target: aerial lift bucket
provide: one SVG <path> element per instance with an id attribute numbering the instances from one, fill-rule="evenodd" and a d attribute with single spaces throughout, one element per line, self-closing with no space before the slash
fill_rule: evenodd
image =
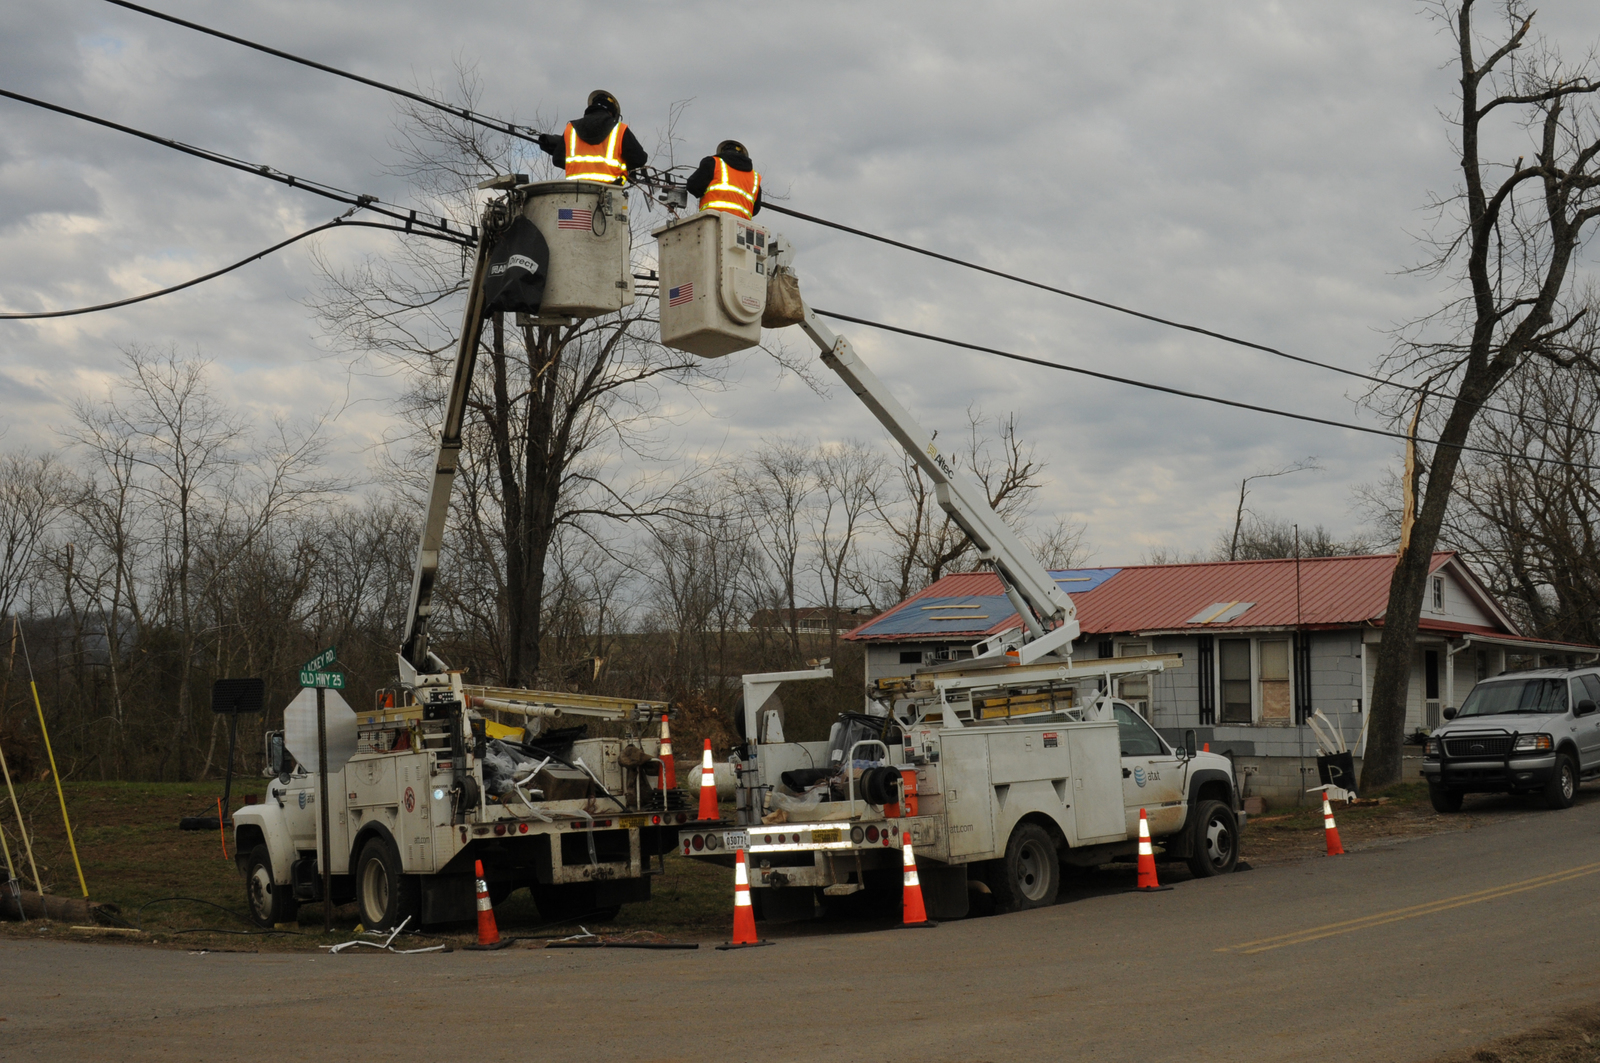
<path id="1" fill-rule="evenodd" d="M 540 311 L 532 323 L 558 323 L 563 319 L 581 319 L 613 313 L 633 303 L 634 295 L 627 193 L 622 187 L 594 182 L 559 180 L 518 186 L 524 197 L 523 216 L 530 220 L 548 245 L 549 263 Z"/>
<path id="2" fill-rule="evenodd" d="M 715 210 L 706 210 L 652 230 L 658 242 L 661 342 L 666 346 L 707 358 L 719 357 L 760 344 L 762 316 L 766 306 L 771 240 L 770 231 L 754 222 Z"/>

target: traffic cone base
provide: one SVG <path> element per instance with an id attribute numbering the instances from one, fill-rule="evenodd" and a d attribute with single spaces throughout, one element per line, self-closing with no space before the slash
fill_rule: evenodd
<path id="1" fill-rule="evenodd" d="M 758 940 L 751 901 L 746 857 L 744 849 L 740 847 L 737 851 L 735 870 L 735 889 L 734 920 L 732 941 L 714 947 L 720 951 L 770 945 L 770 941 Z"/>
<path id="2" fill-rule="evenodd" d="M 902 832 L 903 898 L 901 928 L 923 928 L 934 927 L 939 924 L 927 917 L 912 846 L 912 836 L 909 828 Z"/>
<path id="3" fill-rule="evenodd" d="M 1326 855 L 1330 856 L 1345 855 L 1337 829 L 1329 800 L 1325 789 L 1323 795 L 1323 810 L 1325 825 Z"/>
<path id="4" fill-rule="evenodd" d="M 1158 892 L 1172 889 L 1172 887 L 1159 885 L 1153 852 L 1153 848 L 1145 809 L 1141 808 L 1139 820 L 1138 853 L 1138 872 L 1136 892 Z"/>
<path id="5" fill-rule="evenodd" d="M 704 744 L 703 759 L 700 774 L 699 806 L 696 820 L 703 822 L 719 821 L 721 816 L 717 800 L 715 778 L 710 740 L 706 739 Z"/>

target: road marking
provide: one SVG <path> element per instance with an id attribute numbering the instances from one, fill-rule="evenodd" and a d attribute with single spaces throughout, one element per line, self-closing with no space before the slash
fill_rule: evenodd
<path id="1" fill-rule="evenodd" d="M 1437 913 L 1463 906 L 1496 899 L 1600 873 L 1600 863 L 1592 863 L 1526 880 L 1412 906 L 1388 911 L 1239 944 L 1215 948 L 1217 952 L 1249 955 L 1313 941 Z"/>

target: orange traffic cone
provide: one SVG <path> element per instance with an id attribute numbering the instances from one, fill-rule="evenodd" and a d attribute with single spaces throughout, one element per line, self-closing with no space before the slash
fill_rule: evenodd
<path id="1" fill-rule="evenodd" d="M 1345 855 L 1336 826 L 1333 814 L 1326 791 L 1323 791 L 1323 811 L 1327 852 L 1327 856 Z"/>
<path id="2" fill-rule="evenodd" d="M 1159 885 L 1153 853 L 1153 848 L 1145 809 L 1140 808 L 1139 824 L 1138 857 L 1136 891 L 1151 892 L 1167 890 L 1172 888 Z"/>
<path id="3" fill-rule="evenodd" d="M 666 790 L 673 790 L 677 788 L 675 761 L 672 750 L 667 714 L 663 713 L 661 717 L 661 735 L 660 758 L 662 764 L 661 789 Z"/>
<path id="4" fill-rule="evenodd" d="M 715 779 L 710 739 L 705 739 L 700 782 L 698 821 L 717 821 L 721 818 L 717 800 Z"/>
<path id="5" fill-rule="evenodd" d="M 732 940 L 723 945 L 715 946 L 719 950 L 725 950 L 768 945 L 772 942 L 758 940 L 751 901 L 746 858 L 744 848 L 738 848 L 735 868 L 734 921 Z"/>
<path id="6" fill-rule="evenodd" d="M 482 860 L 476 860 L 475 865 L 475 873 L 477 901 L 478 939 L 476 948 L 492 948 L 510 943 L 501 941 L 484 877 Z"/>
<path id="7" fill-rule="evenodd" d="M 1209 742 L 1203 744 L 1203 752 L 1209 752 Z"/>
<path id="8" fill-rule="evenodd" d="M 912 847 L 911 830 L 902 831 L 903 895 L 903 913 L 902 928 L 921 927 L 933 927 L 939 924 L 927 918 Z"/>

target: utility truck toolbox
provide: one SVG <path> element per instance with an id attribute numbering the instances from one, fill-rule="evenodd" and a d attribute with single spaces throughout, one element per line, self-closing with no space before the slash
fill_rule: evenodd
<path id="1" fill-rule="evenodd" d="M 550 257 L 540 317 L 588 318 L 615 312 L 634 302 L 628 203 L 625 191 L 615 186 L 590 182 L 562 180 L 521 185 L 517 191 L 525 197 L 523 212 L 547 242 Z"/>
<path id="2" fill-rule="evenodd" d="M 760 342 L 762 316 L 766 303 L 770 232 L 758 224 L 715 210 L 706 210 L 653 230 L 658 241 L 661 340 L 665 345 L 703 357 L 718 357 L 754 346 Z"/>

